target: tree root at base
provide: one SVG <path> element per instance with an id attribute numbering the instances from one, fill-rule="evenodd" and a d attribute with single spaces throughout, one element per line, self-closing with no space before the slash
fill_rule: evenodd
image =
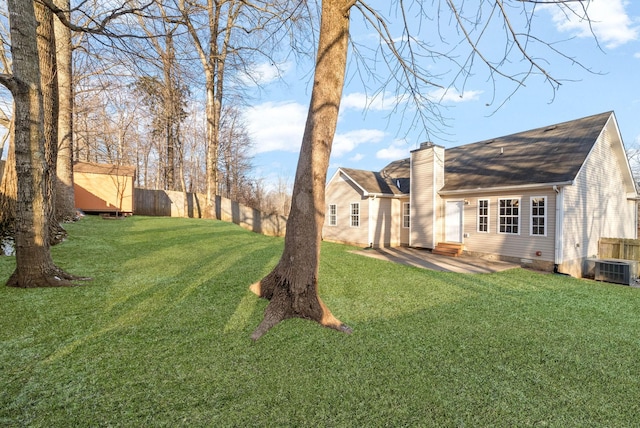
<path id="1" fill-rule="evenodd" d="M 55 266 L 54 268 L 45 272 L 40 272 L 38 275 L 32 274 L 25 278 L 24 276 L 19 275 L 16 269 L 7 281 L 6 286 L 20 288 L 36 288 L 59 287 L 73 287 L 81 285 L 74 281 L 90 281 L 93 279 L 89 277 L 83 277 L 70 274 Z"/>
<path id="2" fill-rule="evenodd" d="M 276 287 L 268 287 L 267 297 L 264 295 L 265 290 L 261 281 L 252 284 L 249 288 L 252 292 L 260 297 L 270 300 L 269 305 L 265 308 L 264 317 L 262 321 L 251 335 L 251 339 L 255 341 L 261 337 L 269 330 L 280 322 L 290 318 L 300 318 L 315 321 L 325 327 L 333 329 L 347 334 L 351 334 L 353 330 L 335 317 L 320 298 L 315 292 L 308 296 L 295 298 L 291 293 L 288 286 L 288 282 L 282 278 L 278 278 Z M 269 280 L 273 281 L 274 277 L 268 277 L 262 280 Z M 314 291 L 316 287 L 311 287 Z"/>

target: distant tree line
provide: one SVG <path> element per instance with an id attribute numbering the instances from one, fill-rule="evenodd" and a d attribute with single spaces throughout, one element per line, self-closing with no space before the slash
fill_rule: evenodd
<path id="1" fill-rule="evenodd" d="M 285 196 L 277 193 L 291 189 L 268 185 L 254 174 L 251 151 L 253 142 L 241 113 L 242 107 L 251 102 L 246 83 L 259 80 L 253 71 L 261 61 L 277 64 L 287 35 L 300 31 L 300 22 L 311 19 L 306 8 L 295 8 L 295 1 L 177 0 L 122 0 L 106 4 L 100 1 L 35 0 L 36 11 L 45 9 L 58 29 L 54 45 L 58 57 L 68 55 L 69 70 L 66 88 L 71 97 L 70 104 L 60 117 L 67 117 L 68 129 L 62 132 L 69 143 L 60 151 L 69 166 L 65 169 L 67 189 L 71 179 L 71 161 L 82 161 L 136 166 L 136 182 L 138 187 L 204 193 L 209 203 L 214 195 L 221 195 L 258 209 L 286 214 L 278 200 Z M 11 67 L 10 41 L 7 5 L 0 5 L 1 72 L 8 74 Z M 8 128 L 12 115 L 10 94 L 6 91 L 0 94 L 6 102 L 0 105 L 4 120 L 0 125 Z M 285 20 L 284 9 L 292 10 Z M 14 183 L 11 168 L 8 179 Z M 71 216 L 68 207 L 63 218 Z"/>

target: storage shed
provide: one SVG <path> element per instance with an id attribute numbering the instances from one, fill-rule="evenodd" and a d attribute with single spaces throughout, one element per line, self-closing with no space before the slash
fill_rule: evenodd
<path id="1" fill-rule="evenodd" d="M 75 162 L 73 167 L 74 179 L 75 204 L 76 208 L 86 212 L 101 213 L 132 214 L 134 209 L 134 199 L 133 195 L 134 187 L 135 167 L 131 166 L 92 163 L 86 162 Z"/>

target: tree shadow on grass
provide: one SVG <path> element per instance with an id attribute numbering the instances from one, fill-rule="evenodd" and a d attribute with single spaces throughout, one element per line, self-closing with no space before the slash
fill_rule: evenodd
<path id="1" fill-rule="evenodd" d="M 108 252 L 95 259 L 95 264 L 116 264 L 111 276 L 95 283 L 91 287 L 102 288 L 103 304 L 94 326 L 52 352 L 47 361 L 55 360 L 71 353 L 78 347 L 103 335 L 136 328 L 149 328 L 156 323 L 195 324 L 197 315 L 201 313 L 203 322 L 214 322 L 217 329 L 222 330 L 234 313 L 238 301 L 246 301 L 247 285 L 264 275 L 276 261 L 281 251 L 282 240 L 253 234 L 233 226 L 224 225 L 211 231 L 202 231 L 199 227 L 157 228 L 151 230 L 161 238 L 154 241 L 154 245 L 148 245 L 144 242 L 131 244 L 127 255 L 113 256 Z M 196 233 L 186 234 L 189 230 Z"/>

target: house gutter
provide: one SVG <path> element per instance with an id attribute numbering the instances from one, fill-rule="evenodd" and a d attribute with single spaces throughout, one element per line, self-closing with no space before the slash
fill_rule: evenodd
<path id="1" fill-rule="evenodd" d="M 556 187 L 560 188 L 566 186 L 575 184 L 574 180 L 569 181 L 532 184 L 511 186 L 489 187 L 484 188 L 480 187 L 476 188 L 461 189 L 455 190 L 442 190 L 438 192 L 441 196 L 458 195 L 466 194 L 474 192 L 512 192 L 518 190 L 528 190 L 541 188 Z"/>
<path id="2" fill-rule="evenodd" d="M 395 198 L 399 199 L 400 198 L 409 197 L 409 194 L 390 194 L 380 193 L 366 192 L 366 190 L 363 194 L 364 197 L 371 197 L 375 198 L 376 197 L 391 198 Z"/>

